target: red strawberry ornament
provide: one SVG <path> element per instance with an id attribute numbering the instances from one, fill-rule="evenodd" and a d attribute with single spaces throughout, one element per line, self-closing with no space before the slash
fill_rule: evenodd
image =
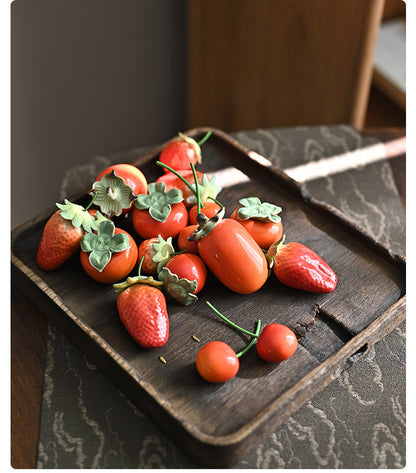
<path id="1" fill-rule="evenodd" d="M 94 217 L 80 205 L 72 203 L 65 199 L 64 204 L 56 204 L 59 209 L 53 213 L 44 228 L 37 252 L 37 262 L 40 268 L 46 271 L 54 270 L 60 266 L 72 256 L 80 247 L 81 240 L 85 233 L 89 232 L 96 229 L 96 221 Z"/>
<path id="2" fill-rule="evenodd" d="M 312 250 L 301 243 L 295 242 L 284 244 L 284 237 L 272 245 L 267 252 L 267 258 L 272 269 L 278 280 L 282 283 L 293 288 L 315 293 L 328 293 L 333 291 L 337 284 L 337 276 L 330 266 Z"/>
<path id="3" fill-rule="evenodd" d="M 167 342 L 169 335 L 169 320 L 165 296 L 157 286 L 163 285 L 163 282 L 155 281 L 152 277 L 139 276 L 131 278 L 127 278 L 125 282 L 112 285 L 119 294 L 117 300 L 117 307 L 120 319 L 126 329 L 132 338 L 143 348 L 154 348 L 163 346 Z"/>

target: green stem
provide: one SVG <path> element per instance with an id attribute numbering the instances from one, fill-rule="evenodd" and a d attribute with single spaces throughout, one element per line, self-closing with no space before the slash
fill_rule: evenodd
<path id="1" fill-rule="evenodd" d="M 243 355 L 248 351 L 249 351 L 252 346 L 256 343 L 256 339 L 258 338 L 260 331 L 261 324 L 261 320 L 259 319 L 257 322 L 256 329 L 255 333 L 256 337 L 253 337 L 250 342 L 243 350 L 236 354 L 236 355 L 238 358 Z"/>
<path id="2" fill-rule="evenodd" d="M 141 274 L 141 270 L 144 259 L 144 256 L 142 256 L 142 257 L 139 264 L 138 271 L 138 275 L 140 278 Z"/>
<path id="3" fill-rule="evenodd" d="M 230 320 L 222 314 L 208 301 L 206 301 L 206 304 L 219 316 L 226 322 L 233 327 L 242 332 L 248 335 L 257 339 L 259 335 L 255 333 L 249 331 L 239 326 Z"/>
<path id="4" fill-rule="evenodd" d="M 94 192 L 94 194 L 90 202 L 86 208 L 85 207 L 84 211 L 88 211 L 88 210 L 92 205 L 94 201 L 97 196 L 97 192 Z"/>
<path id="5" fill-rule="evenodd" d="M 197 213 L 199 214 L 201 210 L 201 202 L 199 186 L 198 178 L 197 177 L 195 168 L 193 164 L 194 163 L 190 163 L 191 168 L 193 173 L 195 184 L 196 195 L 197 201 Z"/>
<path id="6" fill-rule="evenodd" d="M 207 141 L 210 136 L 211 136 L 212 132 L 210 131 L 208 131 L 204 137 L 198 142 L 199 147 L 200 146 Z"/>
<path id="7" fill-rule="evenodd" d="M 167 169 L 173 173 L 183 181 L 197 198 L 196 193 L 189 182 L 175 170 L 169 166 L 159 161 L 157 161 L 156 164 L 162 167 Z"/>
<path id="8" fill-rule="evenodd" d="M 209 199 L 213 201 L 218 204 L 222 209 L 224 206 L 221 202 L 214 198 L 215 197 L 208 196 L 208 200 Z"/>

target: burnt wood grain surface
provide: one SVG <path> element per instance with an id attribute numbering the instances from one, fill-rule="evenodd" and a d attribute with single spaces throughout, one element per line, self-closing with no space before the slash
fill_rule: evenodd
<path id="1" fill-rule="evenodd" d="M 221 191 L 221 199 L 230 213 L 242 196 L 257 195 L 263 200 L 280 203 L 284 210 L 282 214 L 287 239 L 301 241 L 321 255 L 337 272 L 339 279 L 337 290 L 329 295 L 309 295 L 284 287 L 271 278 L 259 292 L 249 297 L 235 294 L 221 286 L 212 274 L 197 304 L 184 308 L 173 303 L 169 305 L 171 336 L 166 346 L 154 351 L 143 351 L 131 341 L 118 319 L 112 288 L 103 286 L 91 280 L 82 272 L 78 259 L 73 257 L 63 268 L 47 274 L 37 268 L 34 256 L 43 226 L 51 210 L 16 231 L 13 236 L 13 279 L 57 325 L 120 387 L 184 447 L 192 451 L 196 460 L 216 466 L 233 464 L 246 449 L 267 433 L 266 423 L 277 426 L 335 378 L 348 363 L 365 353 L 377 341 L 403 320 L 405 299 L 405 260 L 376 240 L 327 205 L 315 201 L 306 190 L 273 166 L 265 166 L 252 159 L 248 149 L 216 129 L 204 147 L 204 164 L 200 168 L 209 173 L 229 175 L 223 180 L 234 183 Z M 215 318 L 205 306 L 204 300 L 211 300 L 224 314 L 231 314 L 244 326 L 253 326 L 260 312 L 264 325 L 277 320 L 296 329 L 308 327 L 300 336 L 300 346 L 295 356 L 277 368 L 260 364 L 252 352 L 248 355 L 237 378 L 222 386 L 207 386 L 196 374 L 193 364 L 199 346 L 190 336 L 195 333 L 202 342 L 206 336 L 223 339 L 238 350 L 246 341 Z M 151 180 L 161 173 L 155 163 L 160 147 L 135 161 Z M 120 220 L 119 225 L 131 230 L 129 219 Z M 191 133 L 200 137 L 207 129 L 198 129 Z M 157 359 L 162 354 L 168 362 L 165 366 Z M 211 415 L 220 409 L 222 416 Z"/>

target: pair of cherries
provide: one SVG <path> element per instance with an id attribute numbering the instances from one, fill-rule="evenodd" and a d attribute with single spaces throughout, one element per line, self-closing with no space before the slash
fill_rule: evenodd
<path id="1" fill-rule="evenodd" d="M 212 383 L 222 383 L 232 378 L 237 374 L 240 365 L 239 358 L 243 355 L 255 344 L 258 353 L 261 358 L 269 362 L 278 363 L 287 359 L 295 353 L 297 346 L 297 338 L 294 332 L 288 327 L 284 325 L 276 323 L 268 324 L 260 333 L 261 321 L 257 320 L 256 331 L 253 333 L 237 325 L 218 311 L 211 303 L 207 301 L 207 305 L 219 316 L 230 325 L 236 329 L 252 337 L 248 345 L 240 352 L 236 353 L 231 346 L 221 341 L 212 341 L 203 346 L 199 351 L 196 358 L 196 365 L 198 372 L 203 379 Z"/>

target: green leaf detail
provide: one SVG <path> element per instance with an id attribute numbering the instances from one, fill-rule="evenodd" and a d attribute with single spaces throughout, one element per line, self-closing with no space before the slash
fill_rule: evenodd
<path id="1" fill-rule="evenodd" d="M 85 252 L 89 253 L 89 260 L 92 266 L 100 272 L 104 269 L 111 259 L 112 253 L 126 250 L 129 246 L 129 239 L 127 235 L 122 233 L 115 234 L 115 228 L 114 224 L 111 220 L 105 219 L 98 226 L 97 233 L 87 233 L 81 240 L 81 250 Z"/>
<path id="2" fill-rule="evenodd" d="M 158 275 L 159 280 L 163 281 L 166 292 L 174 299 L 183 305 L 188 305 L 199 300 L 195 294 L 191 294 L 197 289 L 197 281 L 195 280 L 191 281 L 185 278 L 179 279 L 177 275 L 172 273 L 169 269 L 165 267 L 160 272 Z"/>
<path id="3" fill-rule="evenodd" d="M 98 181 L 94 182 L 92 188 L 97 194 L 94 203 L 100 207 L 102 212 L 110 217 L 121 215 L 123 209 L 127 209 L 130 208 L 132 201 L 137 197 L 133 192 L 131 187 L 127 185 L 124 179 L 116 175 L 115 171 L 112 171 L 105 175 Z"/>
<path id="4" fill-rule="evenodd" d="M 239 209 L 237 215 L 239 219 L 244 220 L 253 219 L 265 222 L 271 222 L 276 223 L 280 222 L 281 218 L 277 214 L 282 211 L 281 207 L 266 202 L 262 203 L 258 197 L 249 197 L 238 200 L 241 205 L 242 205 Z"/>
<path id="5" fill-rule="evenodd" d="M 201 202 L 207 202 L 209 198 L 215 199 L 222 189 L 220 186 L 216 185 L 216 179 L 215 175 L 210 178 L 205 174 L 203 174 L 199 187 Z M 197 204 L 197 197 L 193 194 L 186 199 L 187 204 Z M 196 193 L 196 185 L 191 183 L 191 186 Z"/>
<path id="6" fill-rule="evenodd" d="M 165 183 L 154 183 L 148 185 L 148 194 L 139 194 L 135 202 L 135 206 L 139 209 L 145 210 L 149 210 L 149 213 L 152 218 L 163 223 L 168 217 L 171 211 L 171 205 L 182 201 L 183 199 L 182 191 L 178 189 L 171 189 L 167 192 L 165 192 Z"/>
<path id="7" fill-rule="evenodd" d="M 173 253 L 175 252 L 174 248 L 172 244 L 172 237 L 168 237 L 166 241 L 159 234 L 158 237 L 159 243 L 153 243 L 152 247 L 156 253 L 155 254 L 152 259 L 154 262 L 158 263 L 157 272 L 159 273 L 166 264 L 171 258 Z"/>
<path id="8" fill-rule="evenodd" d="M 85 211 L 84 207 L 80 205 L 71 202 L 65 199 L 64 204 L 56 203 L 56 206 L 61 210 L 60 214 L 65 220 L 70 220 L 73 226 L 77 228 L 82 227 L 86 232 L 90 232 L 96 229 L 95 219 L 89 212 Z"/>

